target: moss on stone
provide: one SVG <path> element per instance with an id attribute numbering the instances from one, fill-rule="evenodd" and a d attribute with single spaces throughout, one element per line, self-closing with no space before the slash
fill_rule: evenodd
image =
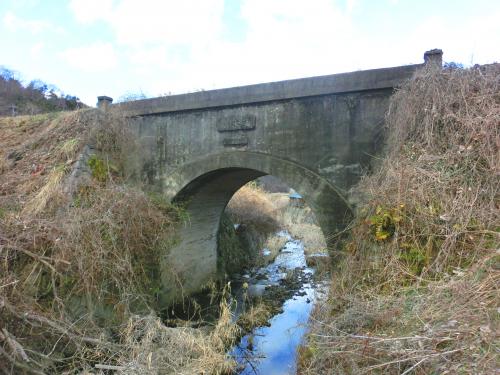
<path id="1" fill-rule="evenodd" d="M 221 218 L 220 227 L 218 235 L 218 271 L 221 277 L 225 275 L 231 275 L 240 271 L 251 264 L 255 258 L 255 254 L 252 254 L 252 248 L 244 235 L 238 235 L 229 216 L 224 213 Z"/>
<path id="2" fill-rule="evenodd" d="M 90 168 L 92 175 L 93 178 L 100 182 L 105 182 L 107 178 L 107 167 L 105 161 L 101 159 L 95 155 L 93 155 L 89 158 L 88 163 L 88 165 Z"/>

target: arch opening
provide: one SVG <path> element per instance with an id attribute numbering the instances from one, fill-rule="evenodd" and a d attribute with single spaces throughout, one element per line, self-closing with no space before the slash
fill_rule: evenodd
<path id="1" fill-rule="evenodd" d="M 233 152 L 222 155 L 216 155 L 184 165 L 164 178 L 164 192 L 174 201 L 183 203 L 189 218 L 186 224 L 180 228 L 180 241 L 162 259 L 162 283 L 163 287 L 161 302 L 171 301 L 177 297 L 180 291 L 186 295 L 198 290 L 209 281 L 215 278 L 217 270 L 217 240 L 221 217 L 230 199 L 242 186 L 262 176 L 269 175 L 275 176 L 299 192 L 313 212 L 324 235 L 329 250 L 333 250 L 335 246 L 334 235 L 344 229 L 351 217 L 351 210 L 345 199 L 334 186 L 317 174 L 310 170 L 294 163 L 267 155 L 247 152 Z"/>
<path id="2" fill-rule="evenodd" d="M 274 261 L 288 242 L 300 241 L 300 247 L 293 247 L 304 254 L 289 261 L 297 266 L 303 261 L 308 265 L 317 264 L 323 271 L 328 259 L 327 247 L 324 234 L 319 226 L 313 211 L 304 200 L 301 194 L 274 176 L 266 175 L 250 182 L 245 185 L 234 194 L 226 208 L 219 232 L 218 252 L 219 270 L 221 275 L 227 276 L 229 280 L 233 280 L 235 273 L 237 279 L 243 270 L 246 275 L 251 267 L 263 267 Z"/>

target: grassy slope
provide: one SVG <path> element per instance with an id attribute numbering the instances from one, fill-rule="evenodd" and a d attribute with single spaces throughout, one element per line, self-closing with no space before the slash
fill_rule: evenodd
<path id="1" fill-rule="evenodd" d="M 492 374 L 498 371 L 499 288 L 500 274 L 499 231 L 500 95 L 500 64 L 467 70 L 422 71 L 393 97 L 387 120 L 389 140 L 386 156 L 378 172 L 362 181 L 358 190 L 365 198 L 351 230 L 351 240 L 342 251 L 343 257 L 334 271 L 329 299 L 315 309 L 307 342 L 301 350 L 300 374 Z"/>
<path id="2" fill-rule="evenodd" d="M 124 157 L 122 150 L 130 151 L 134 146 L 127 135 L 124 120 L 94 111 L 77 112 L 0 119 L 0 373 L 79 373 L 92 370 L 95 365 L 118 366 L 126 373 L 154 374 L 159 373 L 191 374 L 203 371 L 219 373 L 228 371 L 233 365 L 225 353 L 226 345 L 235 338 L 237 330 L 224 305 L 220 321 L 208 332 L 184 328 L 174 329 L 166 327 L 154 313 L 158 274 L 159 254 L 167 250 L 175 238 L 175 224 L 179 219 L 178 211 L 158 196 L 149 195 L 129 185 L 120 167 Z M 91 142 L 99 152 L 91 163 L 92 177 L 73 195 L 69 195 L 65 188 L 66 180 L 83 146 Z"/>

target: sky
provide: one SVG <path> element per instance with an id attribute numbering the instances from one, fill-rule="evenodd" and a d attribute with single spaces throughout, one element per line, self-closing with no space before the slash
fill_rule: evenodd
<path id="1" fill-rule="evenodd" d="M 423 62 L 423 52 L 437 47 L 444 51 L 443 61 L 461 63 L 466 66 L 500 61 L 500 1 L 494 0 L 0 0 L 0 66 L 17 71 L 26 82 L 37 79 L 57 86 L 66 93 L 80 97 L 84 103 L 94 106 L 98 95 L 108 95 L 116 100 L 141 95 L 149 97 L 305 77 Z"/>

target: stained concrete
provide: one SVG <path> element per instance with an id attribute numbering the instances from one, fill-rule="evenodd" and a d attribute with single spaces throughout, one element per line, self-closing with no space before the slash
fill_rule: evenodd
<path id="1" fill-rule="evenodd" d="M 106 106 L 112 111 L 120 111 L 130 117 L 141 145 L 140 165 L 136 176 L 151 189 L 160 192 L 170 199 L 184 202 L 190 220 L 181 230 L 181 242 L 162 259 L 164 295 L 166 301 L 177 293 L 181 287 L 187 293 L 194 291 L 213 277 L 217 266 L 217 233 L 222 212 L 233 194 L 244 184 L 263 175 L 276 176 L 300 193 L 314 212 L 331 248 L 335 246 L 334 236 L 343 230 L 351 218 L 352 210 L 347 199 L 349 190 L 370 167 L 373 156 L 379 152 L 383 144 L 383 125 L 392 92 L 423 65 L 419 64 L 399 67 L 355 72 L 164 97 L 130 102 Z M 434 64 L 442 56 L 434 52 L 425 58 Z"/>

